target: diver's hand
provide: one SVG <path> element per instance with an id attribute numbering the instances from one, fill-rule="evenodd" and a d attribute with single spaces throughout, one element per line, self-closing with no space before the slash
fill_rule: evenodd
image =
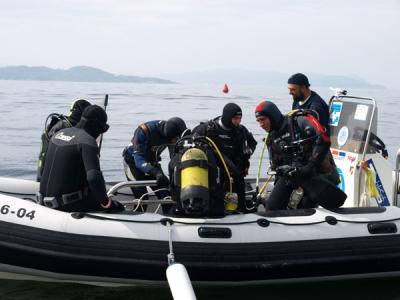
<path id="1" fill-rule="evenodd" d="M 101 208 L 102 208 L 107 212 L 111 212 L 109 213 L 116 212 L 124 211 L 125 207 L 119 202 L 115 200 L 114 199 L 113 201 L 111 196 L 108 197 L 108 202 L 106 203 L 102 203 L 100 204 Z"/>
<path id="2" fill-rule="evenodd" d="M 296 167 L 292 172 L 291 170 L 290 175 L 291 177 L 304 178 L 309 178 L 313 176 L 315 172 L 315 167 L 313 163 L 311 162 L 304 166 L 298 167 Z"/>
<path id="3" fill-rule="evenodd" d="M 164 174 L 160 168 L 156 167 L 155 167 L 148 173 L 152 176 L 154 176 L 157 182 L 157 185 L 161 187 L 164 187 L 169 185 L 169 181 L 168 177 Z"/>
<path id="4" fill-rule="evenodd" d="M 282 166 L 278 166 L 276 169 L 276 173 L 278 176 L 287 177 L 291 177 L 292 172 L 294 172 L 296 168 L 289 165 L 284 165 Z"/>

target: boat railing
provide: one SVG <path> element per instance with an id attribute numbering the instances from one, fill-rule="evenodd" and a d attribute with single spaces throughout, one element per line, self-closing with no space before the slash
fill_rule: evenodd
<path id="1" fill-rule="evenodd" d="M 399 182 L 400 164 L 400 148 L 397 153 L 395 166 L 394 177 L 393 196 L 393 205 L 398 206 L 398 202 L 399 186 Z"/>
<path id="2" fill-rule="evenodd" d="M 157 184 L 156 180 L 142 180 L 140 181 L 128 181 L 120 182 L 112 186 L 109 190 L 107 194 L 107 195 L 112 197 L 113 196 L 117 195 L 120 190 L 125 188 L 140 187 L 152 186 L 156 186 Z M 131 200 L 127 201 L 119 201 L 124 204 L 128 204 L 129 203 L 134 205 L 141 204 L 167 204 L 174 203 L 176 202 L 172 200 L 167 198 L 168 199 L 159 199 L 155 198 L 151 199 L 138 199 L 132 198 Z"/>

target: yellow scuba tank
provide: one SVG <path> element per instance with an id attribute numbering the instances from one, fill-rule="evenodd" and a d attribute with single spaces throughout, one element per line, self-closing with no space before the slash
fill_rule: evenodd
<path id="1" fill-rule="evenodd" d="M 208 161 L 207 156 L 201 149 L 195 148 L 190 148 L 181 156 L 180 169 L 180 179 L 181 185 L 180 200 L 182 208 L 187 214 L 202 214 L 208 211 L 210 200 L 208 166 Z"/>

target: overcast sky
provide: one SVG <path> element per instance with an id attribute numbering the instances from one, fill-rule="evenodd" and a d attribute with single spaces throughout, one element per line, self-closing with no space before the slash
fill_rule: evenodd
<path id="1" fill-rule="evenodd" d="M 400 0 L 315 0 L 309 1 L 267 0 L 125 0 L 0 0 L 0 65 L 41 65 L 56 68 L 67 68 L 78 65 L 94 66 L 115 74 L 144 75 L 226 68 L 236 68 L 279 71 L 291 73 L 297 72 L 345 75 L 355 75 L 374 83 L 396 88 L 400 74 Z"/>

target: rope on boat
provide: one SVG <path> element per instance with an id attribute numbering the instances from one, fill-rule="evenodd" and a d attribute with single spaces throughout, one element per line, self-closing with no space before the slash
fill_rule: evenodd
<path id="1" fill-rule="evenodd" d="M 256 220 L 251 221 L 235 222 L 206 222 L 208 223 L 200 222 L 188 222 L 173 220 L 169 218 L 164 218 L 157 220 L 150 221 L 142 220 L 138 220 L 118 219 L 95 215 L 88 213 L 71 213 L 72 217 L 79 219 L 86 217 L 94 219 L 103 220 L 132 223 L 153 224 L 160 223 L 165 226 L 174 224 L 202 226 L 203 225 L 205 226 L 210 225 L 217 226 L 215 225 L 233 226 L 251 224 L 257 224 L 261 227 L 267 227 L 271 224 L 290 226 L 305 226 L 321 224 L 326 223 L 330 225 L 335 225 L 338 223 L 363 224 L 372 224 L 390 222 L 396 221 L 400 221 L 400 218 L 396 218 L 383 220 L 373 221 L 358 221 L 344 220 L 338 219 L 332 216 L 326 216 L 324 220 L 312 222 L 304 223 L 290 223 L 275 221 L 265 218 L 260 218 Z"/>

